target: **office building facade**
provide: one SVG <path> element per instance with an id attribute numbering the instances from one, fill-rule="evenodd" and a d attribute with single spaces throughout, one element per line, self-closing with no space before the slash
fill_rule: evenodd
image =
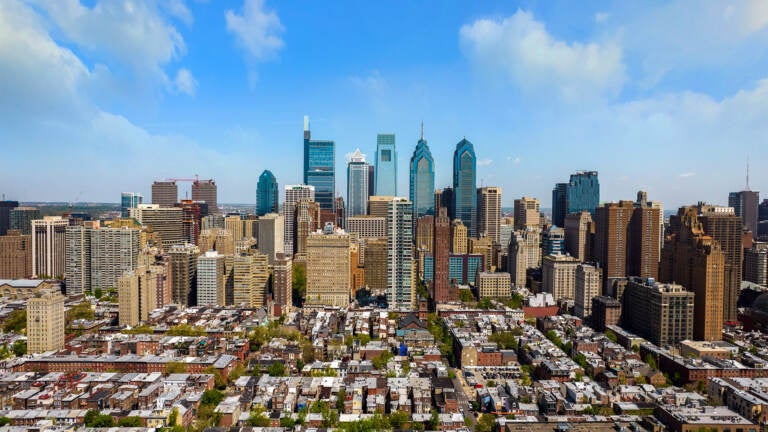
<path id="1" fill-rule="evenodd" d="M 574 312 L 577 317 L 584 319 L 590 319 L 592 315 L 592 311 L 593 299 L 601 294 L 601 289 L 602 285 L 601 278 L 601 269 L 592 265 L 584 264 L 580 264 L 576 267 L 574 294 L 575 292 Z"/>
<path id="2" fill-rule="evenodd" d="M 523 197 L 522 198 L 514 200 L 514 230 L 521 230 L 527 227 L 538 227 L 540 224 L 540 203 L 537 198 Z"/>
<path id="3" fill-rule="evenodd" d="M 566 255 L 547 255 L 542 258 L 542 290 L 553 295 L 555 300 L 566 299 L 575 299 L 575 293 L 576 271 L 580 263 L 576 258 Z"/>
<path id="4" fill-rule="evenodd" d="M 268 170 L 264 170 L 260 176 L 257 184 L 256 205 L 256 212 L 257 216 L 262 216 L 269 213 L 279 213 L 279 190 L 277 181 L 272 172 Z"/>
<path id="5" fill-rule="evenodd" d="M 274 213 L 267 213 L 258 220 L 258 248 L 260 253 L 267 255 L 270 265 L 273 264 L 278 254 L 284 254 L 285 243 L 284 238 L 285 229 L 284 224 L 284 216 Z"/>
<path id="6" fill-rule="evenodd" d="M 58 289 L 52 288 L 43 292 L 38 296 L 33 297 L 27 300 L 27 353 L 36 354 L 63 349 L 65 340 L 65 298 Z"/>
<path id="7" fill-rule="evenodd" d="M 460 219 L 468 227 L 468 235 L 475 238 L 477 234 L 476 211 L 477 213 L 477 199 L 476 176 L 477 176 L 476 157 L 473 145 L 470 141 L 463 139 L 457 145 L 454 152 L 453 163 L 453 191 L 455 219 Z"/>
<path id="8" fill-rule="evenodd" d="M 291 258 L 294 253 L 294 221 L 296 205 L 300 200 L 306 200 L 315 201 L 315 187 L 311 185 L 285 185 L 285 197 L 283 205 L 284 227 L 284 243 L 285 241 L 284 252 Z"/>
<path id="9" fill-rule="evenodd" d="M 422 133 L 410 161 L 409 170 L 409 196 L 414 208 L 414 220 L 426 215 L 435 215 L 434 198 L 434 186 L 435 178 L 434 161 L 431 152 L 423 135 L 423 125 L 422 128 Z"/>
<path id="10" fill-rule="evenodd" d="M 672 284 L 663 284 L 650 279 L 631 277 L 623 294 L 622 325 L 660 347 L 666 347 L 692 338 L 694 325 L 694 293 L 686 290 L 682 285 Z"/>
<path id="11" fill-rule="evenodd" d="M 31 221 L 32 241 L 32 273 L 34 278 L 60 278 L 64 276 L 66 270 L 65 266 L 66 246 L 66 228 L 69 224 L 67 220 L 57 216 L 47 216 L 41 219 Z"/>
<path id="12" fill-rule="evenodd" d="M 185 243 L 183 232 L 183 210 L 178 207 L 173 207 L 175 203 L 168 207 L 163 207 L 158 204 L 141 204 L 134 208 L 130 209 L 130 216 L 147 228 L 151 227 L 151 230 L 158 235 L 164 247 L 168 247 Z"/>
<path id="13" fill-rule="evenodd" d="M 311 139 L 308 117 L 305 117 L 304 132 L 304 162 L 303 183 L 314 188 L 314 195 L 313 199 L 320 204 L 321 209 L 334 210 L 335 188 L 335 145 L 334 141 L 322 140 L 315 140 Z"/>
<path id="14" fill-rule="evenodd" d="M 0 202 L 0 236 L 4 236 L 11 227 L 10 222 L 10 211 L 19 206 L 19 203 L 16 201 L 4 200 Z"/>
<path id="15" fill-rule="evenodd" d="M 225 305 L 224 279 L 225 261 L 225 256 L 219 254 L 215 251 L 209 251 L 197 257 L 197 276 L 196 280 L 197 286 L 197 306 Z"/>
<path id="16" fill-rule="evenodd" d="M 451 283 L 448 272 L 449 264 L 449 258 L 451 247 L 451 224 L 445 206 L 438 209 L 437 217 L 434 219 L 432 256 L 434 257 L 434 263 L 433 296 L 435 303 L 442 303 L 456 300 L 454 292 L 451 288 Z"/>
<path id="17" fill-rule="evenodd" d="M 377 144 L 375 162 L 375 195 L 384 196 L 397 196 L 397 178 L 398 174 L 397 165 L 397 154 L 395 138 L 395 134 L 377 134 Z"/>
<path id="18" fill-rule="evenodd" d="M 593 247 L 594 231 L 595 228 L 591 214 L 587 211 L 568 214 L 565 218 L 564 228 L 565 236 L 565 248 L 566 252 L 583 262 L 591 260 Z"/>
<path id="19" fill-rule="evenodd" d="M 32 273 L 32 262 L 31 235 L 24 235 L 18 230 L 8 230 L 5 235 L 0 236 L 0 279 L 23 279 L 31 277 Z"/>
<path id="20" fill-rule="evenodd" d="M 195 180 L 192 184 L 191 192 L 192 200 L 193 201 L 203 202 L 207 204 L 208 214 L 218 214 L 219 212 L 217 196 L 217 185 L 213 179 L 208 179 L 206 180 Z"/>
<path id="21" fill-rule="evenodd" d="M 18 230 L 25 235 L 30 235 L 32 231 L 31 230 L 33 220 L 42 219 L 42 217 L 39 209 L 32 207 L 22 206 L 24 207 L 17 207 L 9 211 L 10 229 Z"/>
<path id="22" fill-rule="evenodd" d="M 388 204 L 387 219 L 387 300 L 390 309 L 412 309 L 415 290 L 414 286 L 413 249 L 413 236 L 412 203 L 404 198 L 395 198 Z"/>
<path id="23" fill-rule="evenodd" d="M 164 208 L 169 208 L 174 206 L 178 200 L 178 187 L 175 181 L 154 181 L 151 187 L 152 203 Z"/>
<path id="24" fill-rule="evenodd" d="M 350 236 L 342 230 L 338 229 L 334 230 L 333 225 L 329 225 L 321 232 L 311 233 L 307 239 L 307 274 L 306 279 L 307 283 L 305 304 L 314 305 L 323 305 L 341 307 L 348 307 L 351 295 L 350 266 Z"/>
<path id="25" fill-rule="evenodd" d="M 733 208 L 713 205 L 699 205 L 700 220 L 705 233 L 718 242 L 725 256 L 724 293 L 724 321 L 729 322 L 738 321 L 737 312 L 737 302 L 742 280 L 743 245 L 742 240 L 743 225 L 742 218 L 736 215 Z"/>
<path id="26" fill-rule="evenodd" d="M 121 216 L 126 219 L 130 214 L 129 209 L 134 208 L 143 203 L 143 195 L 138 193 L 130 192 L 123 192 L 121 195 Z"/>
<path id="27" fill-rule="evenodd" d="M 728 202 L 728 206 L 734 208 L 735 215 L 742 219 L 743 225 L 745 228 L 752 232 L 754 236 L 757 236 L 758 218 L 759 192 L 755 191 L 745 190 L 746 191 L 734 192 L 729 193 Z"/>
<path id="28" fill-rule="evenodd" d="M 347 195 L 346 216 L 351 217 L 363 215 L 367 215 L 368 199 L 368 177 L 369 171 L 365 156 L 358 148 L 349 158 L 347 166 Z"/>
<path id="29" fill-rule="evenodd" d="M 499 237 L 501 218 L 502 189 L 499 187 L 483 187 L 477 189 L 477 237 L 488 237 L 495 244 L 499 244 Z"/>

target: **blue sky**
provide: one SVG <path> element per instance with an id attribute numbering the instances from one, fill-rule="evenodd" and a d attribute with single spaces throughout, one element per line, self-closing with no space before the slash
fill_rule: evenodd
<path id="1" fill-rule="evenodd" d="M 580 2 L 564 1 L 482 2 L 312 2 L 230 1 L 8 0 L 0 2 L 0 139 L 4 169 L 0 170 L 0 193 L 21 201 L 116 201 L 123 190 L 148 194 L 152 180 L 197 175 L 218 180 L 220 202 L 254 203 L 256 183 L 263 168 L 272 170 L 281 185 L 300 182 L 303 115 L 310 115 L 313 137 L 337 141 L 337 194 L 346 194 L 345 155 L 359 147 L 372 160 L 377 132 L 394 132 L 398 137 L 400 194 L 407 195 L 407 164 L 417 142 L 421 120 L 436 163 L 436 187 L 447 186 L 451 180 L 450 162 L 455 144 L 465 136 L 474 143 L 479 162 L 478 182 L 503 187 L 504 206 L 523 195 L 539 197 L 548 208 L 552 186 L 577 170 L 599 170 L 603 201 L 632 199 L 641 187 L 668 209 L 700 200 L 727 203 L 727 192 L 744 188 L 746 158 L 750 157 L 752 190 L 768 190 L 768 3 L 761 1 Z"/>

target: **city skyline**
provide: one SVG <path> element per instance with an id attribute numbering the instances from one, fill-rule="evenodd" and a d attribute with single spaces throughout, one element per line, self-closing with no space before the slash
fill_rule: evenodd
<path id="1" fill-rule="evenodd" d="M 271 169 L 281 186 L 301 182 L 301 117 L 309 114 L 317 136 L 336 142 L 335 170 L 344 170 L 344 155 L 357 148 L 374 155 L 377 133 L 392 132 L 398 137 L 398 193 L 410 190 L 405 168 L 420 136 L 421 120 L 435 160 L 435 188 L 451 184 L 451 148 L 466 135 L 477 152 L 477 186 L 502 186 L 505 208 L 521 195 L 538 197 L 548 209 L 552 185 L 580 169 L 600 172 L 602 203 L 630 198 L 641 188 L 670 209 L 700 201 L 727 205 L 728 193 L 745 188 L 745 159 L 751 159 L 750 189 L 766 190 L 768 153 L 761 140 L 768 130 L 764 48 L 768 39 L 766 14 L 759 2 L 692 7 L 684 1 L 661 4 L 615 3 L 576 9 L 558 4 L 518 3 L 446 4 L 437 15 L 429 5 L 409 5 L 409 10 L 376 5 L 362 13 L 359 5 L 312 5 L 301 9 L 260 0 L 223 4 L 177 2 L 160 6 L 137 2 L 133 8 L 97 1 L 91 4 L 44 2 L 34 7 L 13 0 L 0 4 L 0 67 L 9 73 L 0 90 L 0 137 L 9 169 L 0 174 L 1 193 L 11 200 L 116 202 L 119 192 L 133 191 L 149 197 L 152 180 L 199 175 L 218 181 L 221 203 L 252 203 L 260 172 Z M 319 27 L 311 21 L 319 12 L 350 23 L 317 36 Z M 372 20 L 412 29 L 430 25 L 419 34 L 383 31 Z M 673 17 L 687 16 L 696 24 L 683 39 Z M 616 164 L 631 154 L 649 159 L 641 163 Z M 146 23 L 149 30 L 138 36 L 129 31 L 138 23 Z M 336 192 L 345 191 L 346 176 L 336 175 Z M 59 162 L 56 170 L 39 170 L 40 164 Z M 535 62 L 534 52 L 546 52 L 547 62 Z M 294 65 L 312 63 L 311 73 Z M 23 150 L 34 147 L 36 157 Z"/>

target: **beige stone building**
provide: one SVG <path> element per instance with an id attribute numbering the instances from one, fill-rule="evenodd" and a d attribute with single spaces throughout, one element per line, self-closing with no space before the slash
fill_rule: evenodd
<path id="1" fill-rule="evenodd" d="M 576 270 L 580 263 L 579 260 L 569 255 L 547 255 L 542 260 L 542 291 L 553 294 L 554 300 L 565 299 L 575 299 L 575 292 Z"/>
<path id="2" fill-rule="evenodd" d="M 311 233 L 307 238 L 307 276 L 306 303 L 312 305 L 327 305 L 344 307 L 348 306 L 351 294 L 350 283 L 350 236 L 341 230 L 331 231 L 326 229 L 322 232 Z"/>
<path id="3" fill-rule="evenodd" d="M 64 348 L 65 324 L 65 315 L 64 306 L 65 298 L 58 289 L 53 288 L 41 292 L 27 301 L 27 351 L 32 354 L 62 349 Z"/>
<path id="4" fill-rule="evenodd" d="M 483 272 L 479 272 L 478 275 L 477 283 L 479 298 L 487 297 L 492 298 L 507 298 L 511 297 L 511 277 L 509 273 L 503 272 L 495 273 Z"/>

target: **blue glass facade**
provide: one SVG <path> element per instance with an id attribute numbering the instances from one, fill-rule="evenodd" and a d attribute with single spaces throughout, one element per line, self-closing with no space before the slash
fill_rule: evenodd
<path id="1" fill-rule="evenodd" d="M 475 254 L 462 255 L 460 254 L 451 254 L 449 257 L 448 269 L 449 275 L 449 280 L 461 284 L 475 284 L 475 277 L 478 269 L 482 269 L 484 259 L 483 255 Z M 434 260 L 433 256 L 429 255 L 424 258 L 424 282 L 432 282 L 434 275 Z"/>
<path id="2" fill-rule="evenodd" d="M 333 210 L 335 205 L 335 145 L 334 141 L 319 140 L 312 140 L 309 129 L 308 120 L 305 119 L 304 144 L 304 170 L 303 183 L 307 185 L 312 185 L 315 189 L 315 201 L 319 204 L 322 209 L 328 209 Z"/>
<path id="3" fill-rule="evenodd" d="M 375 194 L 381 196 L 397 196 L 397 154 L 394 134 L 377 134 L 377 148 L 375 162 Z"/>
<path id="4" fill-rule="evenodd" d="M 258 216 L 262 216 L 268 213 L 277 213 L 279 210 L 279 204 L 278 199 L 279 194 L 278 189 L 278 185 L 275 177 L 269 170 L 265 170 L 260 176 L 257 184 L 256 205 L 256 213 Z"/>
<path id="5" fill-rule="evenodd" d="M 542 251 L 542 256 L 550 255 L 565 254 L 565 234 L 564 229 L 556 226 L 553 226 L 543 233 L 542 244 L 541 243 Z"/>
<path id="6" fill-rule="evenodd" d="M 410 192 L 409 196 L 414 208 L 414 219 L 427 215 L 431 215 L 435 214 L 434 203 L 434 161 L 426 141 L 422 136 L 418 142 L 416 148 L 410 161 Z"/>
<path id="7" fill-rule="evenodd" d="M 453 164 L 453 185 L 455 218 L 460 219 L 468 228 L 468 234 L 472 237 L 477 237 L 477 227 L 476 218 L 477 200 L 476 177 L 476 157 L 472 142 L 462 139 L 457 145 L 454 153 Z"/>
<path id="8" fill-rule="evenodd" d="M 567 214 L 585 211 L 589 211 L 595 217 L 595 210 L 599 205 L 600 194 L 598 176 L 596 171 L 576 172 L 576 174 L 571 174 L 567 190 Z"/>
<path id="9" fill-rule="evenodd" d="M 129 208 L 134 208 L 143 203 L 143 197 L 141 194 L 129 192 L 123 192 L 121 195 L 121 216 L 126 219 L 129 215 Z"/>

